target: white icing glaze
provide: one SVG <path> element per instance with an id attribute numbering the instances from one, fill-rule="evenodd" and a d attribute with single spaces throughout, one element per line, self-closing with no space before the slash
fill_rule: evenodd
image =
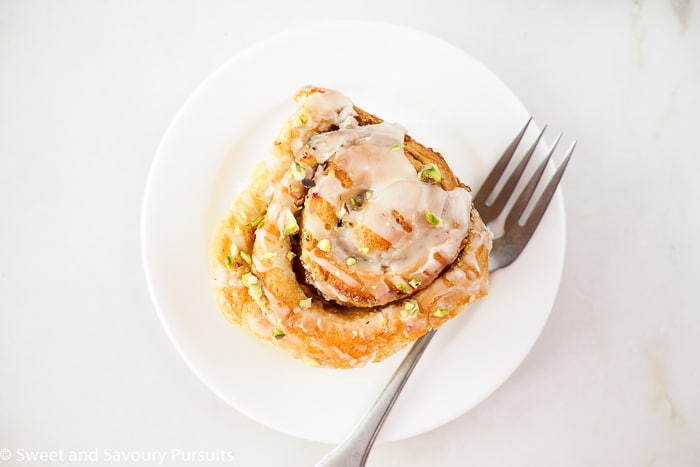
<path id="1" fill-rule="evenodd" d="M 427 285 L 444 267 L 455 259 L 469 228 L 470 193 L 460 187 L 447 192 L 438 185 L 421 182 L 415 170 L 403 153 L 404 131 L 395 126 L 387 123 L 357 127 L 349 127 L 315 136 L 307 152 L 313 155 L 318 163 L 329 161 L 342 175 L 321 166 L 317 168 L 314 179 L 316 184 L 309 196 L 320 197 L 329 202 L 343 223 L 328 230 L 328 224 L 307 206 L 304 213 L 304 228 L 315 240 L 328 239 L 331 247 L 329 252 L 309 251 L 309 259 L 353 288 L 357 287 L 359 278 L 361 291 L 371 294 L 379 305 L 395 299 L 397 283 L 404 287 L 411 279 L 417 278 Z M 389 243 L 390 247 L 382 251 L 363 252 L 364 244 L 357 234 L 358 228 L 366 228 Z M 313 284 L 326 295 L 341 302 L 346 300 L 331 286 L 318 281 Z M 441 226 L 434 226 L 426 220 L 426 211 L 440 218 Z M 393 287 L 377 280 L 377 276 L 392 277 Z M 347 257 L 354 257 L 357 261 L 350 266 L 345 263 Z M 347 189 L 341 181 L 348 178 L 353 182 Z"/>
<path id="2" fill-rule="evenodd" d="M 312 88 L 307 88 L 300 90 L 297 96 L 305 96 L 304 102 L 290 119 L 291 127 L 293 128 L 290 140 L 290 146 L 293 153 L 297 153 L 317 130 L 326 131 L 331 124 L 341 128 L 357 126 L 356 115 L 352 102 L 340 92 L 333 90 L 323 90 L 323 92 L 314 92 L 306 95 Z"/>
<path id="3" fill-rule="evenodd" d="M 271 190 L 266 190 L 262 195 L 270 201 L 264 219 L 255 231 L 255 239 L 252 257 L 252 272 L 257 273 L 264 273 L 271 270 L 284 271 L 293 274 L 289 267 L 290 260 L 286 254 L 290 249 L 289 236 L 284 233 L 287 221 L 291 215 L 297 222 L 297 212 L 296 201 L 304 196 L 306 189 L 301 182 L 304 177 L 312 174 L 312 168 L 301 163 L 301 171 L 291 168 L 292 159 L 287 161 L 290 166 Z M 319 128 L 334 126 L 341 128 L 357 126 L 352 102 L 343 95 L 335 91 L 326 90 L 322 92 L 315 92 L 307 96 L 305 101 L 293 116 L 289 131 L 290 148 L 300 150 Z M 283 306 L 280 298 L 274 296 L 266 287 L 262 287 L 263 299 L 271 305 L 261 319 L 267 319 L 271 325 L 278 326 L 278 321 L 291 311 L 288 306 Z M 241 213 L 241 217 L 245 219 L 245 213 Z M 293 275 L 288 279 L 293 281 Z"/>
<path id="4" fill-rule="evenodd" d="M 218 264 L 214 270 L 213 268 L 214 276 L 213 278 L 216 285 L 219 289 L 222 289 L 228 285 L 231 279 L 231 276 L 227 268 L 223 264 Z"/>

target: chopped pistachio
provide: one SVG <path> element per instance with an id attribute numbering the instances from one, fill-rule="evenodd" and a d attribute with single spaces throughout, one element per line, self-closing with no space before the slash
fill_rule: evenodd
<path id="1" fill-rule="evenodd" d="M 364 206 L 371 197 L 372 199 L 373 193 L 371 190 L 365 190 L 352 197 L 348 198 L 349 209 L 354 211 L 358 210 Z"/>
<path id="2" fill-rule="evenodd" d="M 330 241 L 327 239 L 323 239 L 318 242 L 317 246 L 320 250 L 325 252 L 329 252 L 331 248 Z"/>
<path id="3" fill-rule="evenodd" d="M 274 338 L 279 340 L 285 336 L 285 334 L 281 329 L 277 328 L 273 331 L 273 336 Z"/>
<path id="4" fill-rule="evenodd" d="M 422 284 L 422 280 L 416 278 L 409 280 L 409 284 L 413 289 L 417 288 Z"/>
<path id="5" fill-rule="evenodd" d="M 257 302 L 261 300 L 263 295 L 262 285 L 259 283 L 255 283 L 257 284 L 252 284 L 248 287 L 248 291 L 251 297 Z"/>
<path id="6" fill-rule="evenodd" d="M 294 115 L 292 118 L 292 123 L 295 128 L 298 128 L 302 126 L 308 121 L 308 117 L 304 114 L 303 113 L 298 115 Z"/>
<path id="7" fill-rule="evenodd" d="M 426 164 L 419 172 L 418 175 L 419 181 L 430 184 L 438 184 L 442 182 L 441 173 L 438 167 L 435 163 Z"/>
<path id="8" fill-rule="evenodd" d="M 358 252 L 362 254 L 367 254 L 369 251 L 369 247 L 360 247 L 362 248 L 358 248 Z"/>
<path id="9" fill-rule="evenodd" d="M 392 146 L 391 150 L 393 151 L 397 151 L 401 149 L 401 145 L 399 144 L 395 144 L 397 145 Z"/>
<path id="10" fill-rule="evenodd" d="M 254 284 L 259 283 L 259 278 L 252 273 L 247 273 L 242 276 L 242 278 L 244 285 L 248 286 Z"/>
<path id="11" fill-rule="evenodd" d="M 299 162 L 295 161 L 293 161 L 290 168 L 290 172 L 294 180 L 300 181 L 305 178 L 306 174 L 306 170 L 305 169 Z"/>
<path id="12" fill-rule="evenodd" d="M 251 255 L 244 251 L 240 251 L 240 255 L 241 257 L 246 263 L 251 264 L 252 264 L 252 260 Z"/>
<path id="13" fill-rule="evenodd" d="M 351 266 L 357 263 L 356 259 L 353 257 L 351 256 L 346 258 L 345 262 L 347 266 Z"/>
<path id="14" fill-rule="evenodd" d="M 262 255 L 262 258 L 266 260 L 272 259 L 277 257 L 277 254 L 272 252 L 270 253 L 266 253 Z"/>
<path id="15" fill-rule="evenodd" d="M 296 254 L 292 251 L 289 251 L 286 256 L 289 261 L 292 261 L 295 256 L 296 258 Z"/>
<path id="16" fill-rule="evenodd" d="M 232 258 L 238 256 L 239 252 L 239 250 L 236 244 L 232 243 L 231 244 L 229 250 Z"/>
<path id="17" fill-rule="evenodd" d="M 287 236 L 296 234 L 299 230 L 299 227 L 295 217 L 291 212 L 292 211 L 286 210 L 284 216 L 284 224 L 283 235 Z"/>
<path id="18" fill-rule="evenodd" d="M 434 215 L 431 211 L 426 209 L 425 212 L 425 217 L 428 222 L 432 225 L 436 227 L 437 227 L 441 226 L 442 222 L 442 221 L 438 216 Z"/>
<path id="19" fill-rule="evenodd" d="M 339 219 L 343 217 L 348 214 L 348 212 L 344 204 L 343 204 L 336 214 L 336 215 Z"/>
<path id="20" fill-rule="evenodd" d="M 302 308 L 307 309 L 311 307 L 312 299 L 311 297 L 307 298 L 306 298 L 299 301 L 299 306 Z"/>
<path id="21" fill-rule="evenodd" d="M 398 290 L 402 292 L 406 292 L 408 291 L 408 287 L 406 283 L 402 282 L 399 282 L 395 284 L 395 285 Z"/>
<path id="22" fill-rule="evenodd" d="M 233 262 L 231 256 L 227 255 L 225 258 L 225 264 L 228 269 L 232 269 L 233 266 Z"/>
<path id="23" fill-rule="evenodd" d="M 434 313 L 433 314 L 434 316 L 442 318 L 443 317 L 447 316 L 449 313 L 449 309 L 445 307 L 438 307 Z"/>
<path id="24" fill-rule="evenodd" d="M 260 226 L 263 222 L 265 217 L 264 215 L 260 215 L 252 219 L 247 223 L 245 224 L 247 227 L 251 227 L 251 226 L 256 228 Z"/>
<path id="25" fill-rule="evenodd" d="M 404 309 L 406 312 L 408 316 L 414 316 L 418 313 L 419 309 L 418 304 L 416 301 L 410 300 L 411 301 L 407 301 L 404 305 Z"/>
<path id="26" fill-rule="evenodd" d="M 246 285 L 248 289 L 249 295 L 257 302 L 261 300 L 263 295 L 262 286 L 259 280 L 255 275 L 251 273 L 247 273 L 242 276 L 244 285 Z"/>

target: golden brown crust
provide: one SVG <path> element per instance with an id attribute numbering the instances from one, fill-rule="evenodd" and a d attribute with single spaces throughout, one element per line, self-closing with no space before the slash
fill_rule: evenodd
<path id="1" fill-rule="evenodd" d="M 259 164 L 253 172 L 250 184 L 234 202 L 229 213 L 215 229 L 210 248 L 210 266 L 217 303 L 226 319 L 313 365 L 337 368 L 350 368 L 360 366 L 370 361 L 380 361 L 429 331 L 437 328 L 461 312 L 468 305 L 488 293 L 488 257 L 492 238 L 475 208 L 471 208 L 469 229 L 457 259 L 431 284 L 408 297 L 385 306 L 368 308 L 343 307 L 323 298 L 304 282 L 297 258 L 292 258 L 293 245 L 289 238 L 281 236 L 276 226 L 269 223 L 255 223 L 265 214 L 271 198 L 268 187 L 279 182 L 288 170 L 293 157 L 289 140 L 284 137 L 287 127 L 276 142 L 272 159 Z M 440 154 L 406 137 L 404 152 L 417 170 L 429 162 L 437 164 L 443 174 L 442 185 L 447 190 L 461 185 Z M 272 259 L 256 254 L 256 232 L 259 228 L 258 235 L 280 236 L 279 251 L 290 259 L 288 267 L 271 267 Z M 380 119 L 355 107 L 360 124 L 379 123 Z M 407 313 L 405 307 L 409 300 L 417 305 L 415 312 Z M 345 293 L 352 294 L 358 292 L 339 283 Z M 249 283 L 260 280 L 261 288 Z"/>

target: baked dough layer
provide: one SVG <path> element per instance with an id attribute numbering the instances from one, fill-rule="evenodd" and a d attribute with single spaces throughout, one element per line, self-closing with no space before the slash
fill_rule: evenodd
<path id="1" fill-rule="evenodd" d="M 308 145 L 312 138 L 359 127 L 382 124 L 382 120 L 353 105 L 341 93 L 307 86 L 296 96 L 304 101 L 284 125 L 273 146 L 271 156 L 254 168 L 248 185 L 234 201 L 229 212 L 215 229 L 210 246 L 210 265 L 216 302 L 227 319 L 312 365 L 336 368 L 352 368 L 383 359 L 459 314 L 470 304 L 488 293 L 488 257 L 491 246 L 491 236 L 473 205 L 464 211 L 464 234 L 459 243 L 455 258 L 440 264 L 437 274 L 421 276 L 426 280 L 411 282 L 411 287 L 398 287 L 387 301 L 378 305 L 377 301 L 362 294 L 351 279 L 337 281 L 337 277 L 352 273 L 353 262 L 339 271 L 310 260 L 308 250 L 320 251 L 326 265 L 324 250 L 331 247 L 318 238 L 310 237 L 305 229 L 305 205 L 313 199 L 314 175 L 328 169 L 332 162 L 316 160 Z M 434 164 L 441 175 L 440 188 L 447 192 L 466 189 L 454 175 L 440 154 L 404 135 L 401 149 L 417 174 L 429 164 Z M 337 297 L 321 292 L 315 287 L 325 280 L 338 290 Z M 371 234 L 368 243 L 374 250 L 381 250 L 381 236 L 373 244 Z M 425 248 L 418 242 L 415 251 Z M 384 283 L 403 285 L 393 280 Z M 346 184 L 351 188 L 353 179 Z"/>

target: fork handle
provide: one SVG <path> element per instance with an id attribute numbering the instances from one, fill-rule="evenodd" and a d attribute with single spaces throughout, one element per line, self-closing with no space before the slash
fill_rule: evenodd
<path id="1" fill-rule="evenodd" d="M 371 408 L 344 441 L 326 455 L 317 463 L 315 467 L 361 467 L 365 465 L 368 455 L 381 428 L 396 400 L 417 363 L 435 334 L 435 330 L 431 330 L 415 342 Z"/>

